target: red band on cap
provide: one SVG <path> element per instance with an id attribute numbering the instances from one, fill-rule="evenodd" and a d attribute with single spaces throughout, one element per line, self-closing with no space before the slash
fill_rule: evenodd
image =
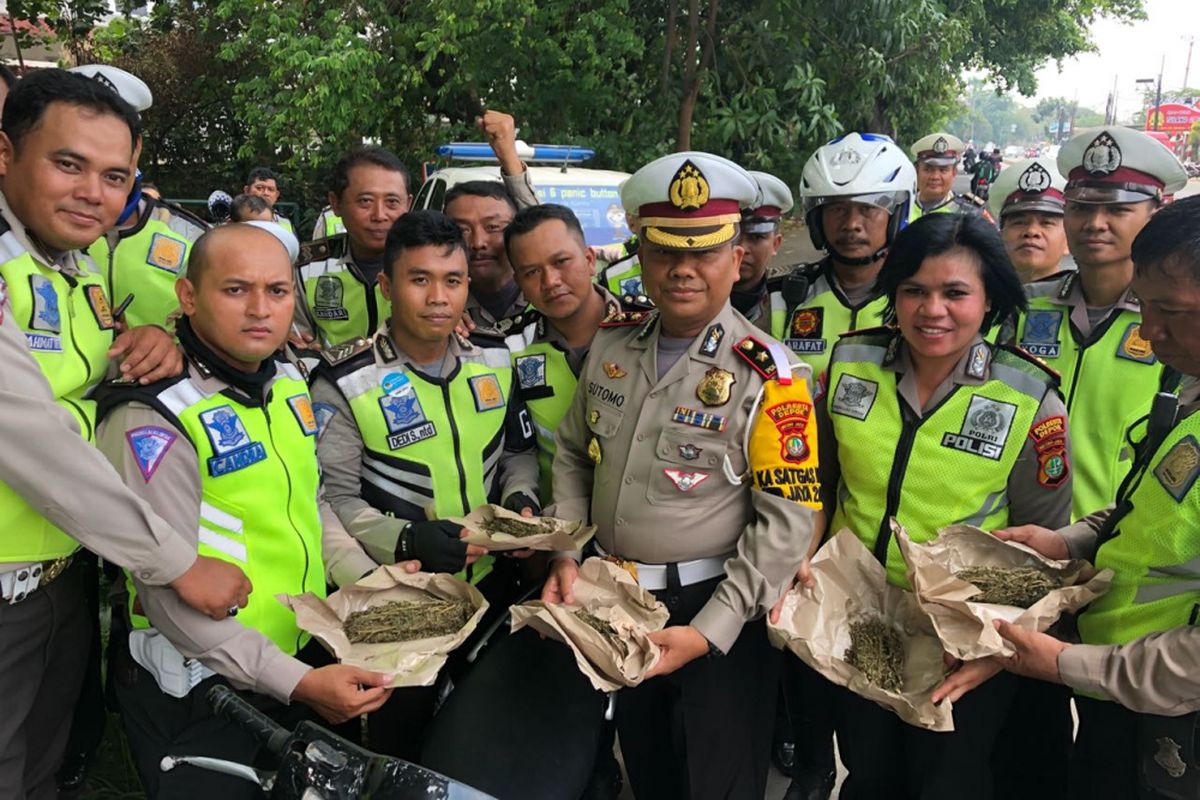
<path id="1" fill-rule="evenodd" d="M 1164 181 L 1148 173 L 1122 166 L 1110 174 L 1102 175 L 1090 173 L 1082 166 L 1077 166 L 1071 170 L 1068 176 L 1068 181 L 1087 181 L 1093 185 L 1097 183 L 1130 184 L 1137 184 L 1154 187 L 1161 190 L 1166 187 Z"/>
<path id="2" fill-rule="evenodd" d="M 780 208 L 773 206 L 763 206 L 742 212 L 744 218 L 759 218 L 772 219 L 781 217 L 782 213 Z"/>
<path id="3" fill-rule="evenodd" d="M 1006 197 L 1002 206 L 1007 206 L 1015 202 L 1025 201 L 1055 200 L 1065 204 L 1065 198 L 1063 194 L 1059 189 L 1051 188 L 1043 192 L 1036 193 L 1017 190 Z"/>
<path id="4" fill-rule="evenodd" d="M 650 203 L 640 206 L 637 213 L 639 217 L 661 217 L 687 219 L 685 218 L 702 218 L 728 214 L 740 214 L 741 210 L 739 204 L 736 200 L 722 199 L 711 199 L 703 207 L 693 210 L 683 211 L 668 202 L 662 202 Z"/>

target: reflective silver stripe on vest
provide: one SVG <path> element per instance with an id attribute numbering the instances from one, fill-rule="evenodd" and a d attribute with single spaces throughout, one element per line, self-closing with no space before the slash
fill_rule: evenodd
<path id="1" fill-rule="evenodd" d="M 349 374 L 341 376 L 337 379 L 337 385 L 349 403 L 358 397 L 371 391 L 379 386 L 378 374 L 376 365 L 372 364 L 363 367 Z"/>
<path id="2" fill-rule="evenodd" d="M 770 304 L 770 309 L 772 313 L 777 312 L 787 312 L 787 304 L 783 296 L 782 292 L 771 292 L 769 296 Z"/>
<path id="3" fill-rule="evenodd" d="M 347 271 L 346 262 L 345 258 L 332 258 L 319 261 L 314 261 L 300 267 L 300 272 L 303 279 L 307 280 L 318 277 L 322 275 Z"/>
<path id="4" fill-rule="evenodd" d="M 533 345 L 536 337 L 537 327 L 537 323 L 535 322 L 526 326 L 518 332 L 509 335 L 504 339 L 505 346 L 513 356 L 519 355 L 520 352 Z"/>
<path id="5" fill-rule="evenodd" d="M 1004 364 L 999 364 L 993 359 L 991 363 L 991 378 L 997 380 L 1018 391 L 1040 402 L 1048 390 L 1048 383 L 1020 370 Z"/>
<path id="6" fill-rule="evenodd" d="M 985 519 L 1008 505 L 1007 490 L 1003 490 L 987 495 L 980 509 L 954 524 L 964 524 L 976 527 L 981 526 Z"/>
<path id="7" fill-rule="evenodd" d="M 299 369 L 289 362 L 283 361 L 277 361 L 277 366 L 278 372 L 282 373 L 282 376 L 298 382 L 304 383 L 305 379 Z"/>
<path id="8" fill-rule="evenodd" d="M 193 405 L 206 399 L 206 395 L 201 392 L 188 378 L 173 385 L 157 395 L 159 400 L 176 417 L 180 416 L 184 410 Z"/>
<path id="9" fill-rule="evenodd" d="M 11 231 L 7 231 L 2 235 L 0 235 L 0 263 L 6 263 L 20 257 L 27 252 L 18 239 Z"/>
<path id="10" fill-rule="evenodd" d="M 479 351 L 482 357 L 482 363 L 489 367 L 506 369 L 511 367 L 511 354 L 507 348 L 489 347 L 491 348 L 480 348 Z M 476 357 L 467 356 L 467 358 L 478 363 L 480 359 Z"/>
<path id="11" fill-rule="evenodd" d="M 855 343 L 839 343 L 836 347 L 836 360 L 840 362 L 864 362 L 882 365 L 888 348 L 883 346 Z"/>
<path id="12" fill-rule="evenodd" d="M 1200 556 L 1182 565 L 1162 567 L 1149 567 L 1146 578 L 1169 581 L 1161 584 L 1139 586 L 1134 603 L 1148 603 L 1168 598 L 1180 594 L 1200 591 Z"/>
<path id="13" fill-rule="evenodd" d="M 364 469 L 361 473 L 361 479 L 371 484 L 388 495 L 394 497 L 415 507 L 423 509 L 431 505 L 433 501 L 433 492 L 432 487 L 428 493 L 421 492 L 384 477 L 374 470 L 384 471 L 381 464 L 364 453 L 364 466 L 370 462 L 371 469 Z M 391 474 L 400 474 L 400 479 L 410 483 L 416 483 L 429 482 L 429 478 L 388 468 Z"/>
<path id="14" fill-rule="evenodd" d="M 370 450 L 363 450 L 363 462 L 373 470 L 387 477 L 424 489 L 428 489 L 428 496 L 432 498 L 433 490 L 433 482 L 432 477 L 418 473 L 405 471 L 380 460 L 372 456 Z"/>

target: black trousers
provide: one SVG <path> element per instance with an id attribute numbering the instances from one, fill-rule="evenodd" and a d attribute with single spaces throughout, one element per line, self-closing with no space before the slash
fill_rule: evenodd
<path id="1" fill-rule="evenodd" d="M 160 690 L 152 675 L 133 660 L 128 647 L 128 626 L 126 613 L 121 607 L 114 608 L 108 655 L 108 680 L 120 706 L 122 722 L 137 771 L 148 798 L 167 800 L 260 800 L 262 791 L 249 781 L 184 764 L 167 773 L 158 767 L 164 755 L 191 755 L 225 759 L 263 768 L 273 768 L 277 763 L 246 730 L 215 715 L 205 697 L 211 686 L 227 682 L 221 676 L 213 676 L 200 683 L 184 698 L 173 698 Z M 285 705 L 263 695 L 250 692 L 238 692 L 242 698 L 288 729 L 306 719 L 318 719 L 313 711 L 299 702 Z M 296 657 L 315 667 L 332 663 L 328 654 L 314 639 Z"/>
<path id="2" fill-rule="evenodd" d="M 89 631 L 84 572 L 80 564 L 74 563 L 52 583 L 14 605 L 0 600 L 0 697 L 4 698 L 0 718 L 0 800 L 46 800 L 58 797 L 55 776 L 66 746 L 72 714 L 81 689 L 88 648 Z"/>
<path id="3" fill-rule="evenodd" d="M 466 660 L 473 647 L 486 635 L 492 624 L 506 614 L 511 604 L 517 600 L 522 586 L 519 575 L 520 565 L 513 559 L 497 557 L 491 572 L 476 585 L 490 605 L 477 628 L 467 640 L 449 655 L 436 683 L 431 686 L 398 688 L 380 709 L 368 715 L 366 722 L 366 740 L 368 748 L 378 753 L 418 762 L 427 730 L 437 708 L 437 699 L 447 681 L 458 684 L 471 666 Z M 507 625 L 495 635 L 499 637 L 507 636 Z"/>
<path id="4" fill-rule="evenodd" d="M 792 739 L 795 745 L 795 761 L 791 777 L 822 776 L 835 770 L 834 735 L 837 687 L 790 653 L 784 653 L 782 687 Z"/>
<path id="5" fill-rule="evenodd" d="M 73 713 L 69 737 L 65 750 L 66 760 L 77 759 L 86 764 L 92 759 L 102 740 L 106 725 L 108 712 L 101 675 L 102 647 L 100 632 L 100 570 L 98 557 L 89 551 L 80 551 L 75 557 L 82 562 L 89 629 L 89 643 L 82 691 Z"/>
<path id="6" fill-rule="evenodd" d="M 768 644 L 764 620 L 747 623 L 729 653 L 720 658 L 699 658 L 673 673 L 646 681 L 636 687 L 622 690 L 617 699 L 617 729 L 631 787 L 638 800 L 704 800 L 708 798 L 762 798 L 766 787 L 774 715 L 782 655 Z M 654 593 L 670 610 L 668 625 L 688 625 L 711 596 L 720 578 L 688 586 Z"/>
<path id="7" fill-rule="evenodd" d="M 1016 690 L 1017 676 L 1002 672 L 962 697 L 954 706 L 955 732 L 949 733 L 933 732 L 910 726 L 893 713 L 840 687 L 836 726 L 841 758 L 849 773 L 839 796 L 840 800 L 876 800 L 883 798 L 902 800 L 988 800 L 992 799 L 991 754 Z"/>
<path id="8" fill-rule="evenodd" d="M 423 765 L 505 800 L 573 800 L 580 796 L 590 777 L 604 726 L 605 694 L 594 690 L 575 663 L 572 651 L 563 643 L 543 638 L 527 627 L 500 640 L 458 684 L 432 722 L 420 761 Z"/>
<path id="9" fill-rule="evenodd" d="M 1071 712 L 1072 690 L 1068 687 L 1021 676 L 1017 682 L 1016 694 L 992 753 L 992 768 L 994 796 L 999 799 L 1020 797 L 1024 800 L 1059 800 L 1067 796 L 1074 723 Z"/>

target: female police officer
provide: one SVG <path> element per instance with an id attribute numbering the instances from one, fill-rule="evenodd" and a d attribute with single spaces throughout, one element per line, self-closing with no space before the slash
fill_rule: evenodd
<path id="1" fill-rule="evenodd" d="M 834 512 L 831 530 L 850 527 L 885 566 L 889 583 L 906 588 L 905 566 L 890 532 L 888 519 L 895 516 L 916 542 L 931 540 L 943 526 L 962 522 L 991 529 L 1026 520 L 1067 522 L 1070 515 L 1070 475 L 1065 411 L 1053 375 L 1022 352 L 988 344 L 982 337 L 996 322 L 1024 305 L 1021 285 L 994 227 L 978 217 L 933 214 L 914 223 L 899 236 L 878 278 L 897 326 L 846 334 L 835 347 L 827 377 L 825 401 L 817 404 L 826 513 Z M 985 659 L 959 666 L 936 691 L 933 699 L 954 701 L 955 733 L 934 733 L 910 727 L 870 702 L 843 690 L 838 704 L 837 735 L 848 774 L 842 798 L 919 797 L 923 799 L 960 797 L 969 785 L 979 798 L 990 797 L 989 754 L 1016 686 L 1007 674 L 994 679 L 999 663 Z"/>

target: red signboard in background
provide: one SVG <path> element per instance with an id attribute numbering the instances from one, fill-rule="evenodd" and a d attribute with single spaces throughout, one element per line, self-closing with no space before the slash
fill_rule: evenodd
<path id="1" fill-rule="evenodd" d="M 1164 103 L 1156 109 L 1151 109 L 1147 116 L 1145 130 L 1149 131 L 1156 130 L 1171 134 L 1180 133 L 1187 133 L 1195 122 L 1200 121 L 1200 108 L 1178 103 Z"/>

